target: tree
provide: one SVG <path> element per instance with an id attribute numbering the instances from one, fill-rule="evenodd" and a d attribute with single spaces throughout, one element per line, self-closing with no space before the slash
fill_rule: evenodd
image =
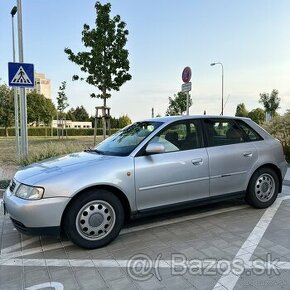
<path id="1" fill-rule="evenodd" d="M 86 110 L 83 106 L 78 106 L 74 111 L 74 117 L 76 121 L 89 121 L 89 115 Z"/>
<path id="2" fill-rule="evenodd" d="M 119 128 L 121 128 L 126 127 L 126 126 L 131 124 L 132 122 L 128 115 L 124 115 L 120 117 L 119 120 Z"/>
<path id="3" fill-rule="evenodd" d="M 27 95 L 27 119 L 28 123 L 35 123 L 38 127 L 41 121 L 42 122 L 46 125 L 52 124 L 51 123 L 52 119 L 56 114 L 56 109 L 54 105 L 50 99 L 45 98 L 45 96 L 41 94 L 39 94 L 35 91 L 32 92 L 28 94 Z"/>
<path id="4" fill-rule="evenodd" d="M 254 109 L 248 113 L 248 117 L 252 119 L 252 120 L 258 124 L 260 124 L 264 123 L 265 119 L 265 112 L 264 110 L 260 108 L 255 108 L 257 109 Z"/>
<path id="5" fill-rule="evenodd" d="M 59 88 L 57 100 L 57 109 L 60 113 L 62 119 L 63 115 L 64 110 L 70 105 L 67 102 L 67 97 L 65 92 L 66 86 L 66 81 L 63 81 L 61 84 L 61 86 Z"/>
<path id="6" fill-rule="evenodd" d="M 237 105 L 235 116 L 242 117 L 248 117 L 248 112 L 246 108 L 244 103 L 241 103 Z"/>
<path id="7" fill-rule="evenodd" d="M 279 109 L 280 102 L 281 100 L 278 95 L 279 94 L 278 90 L 275 89 L 274 88 L 269 96 L 269 93 L 265 93 L 260 94 L 260 98 L 259 102 L 264 105 L 265 111 L 266 113 L 270 113 L 272 116 L 273 117 L 275 116 L 277 109 Z"/>
<path id="8" fill-rule="evenodd" d="M 169 106 L 166 112 L 167 117 L 168 116 L 175 115 L 183 115 L 186 111 L 187 96 L 186 93 L 182 92 L 178 92 L 177 95 L 175 93 L 174 98 L 169 97 Z M 189 100 L 189 108 L 192 104 L 192 101 L 190 97 Z"/>
<path id="9" fill-rule="evenodd" d="M 74 115 L 75 110 L 76 109 L 72 108 L 66 113 L 66 120 L 76 121 L 74 120 L 76 120 L 75 117 L 75 113 Z"/>
<path id="10" fill-rule="evenodd" d="M 96 14 L 95 27 L 93 28 L 86 24 L 84 24 L 82 34 L 82 41 L 86 49 L 86 51 L 75 53 L 69 48 L 65 48 L 64 52 L 68 55 L 68 59 L 80 66 L 81 70 L 89 75 L 85 78 L 81 78 L 77 75 L 73 75 L 73 80 L 81 79 L 98 88 L 99 92 L 98 94 L 92 93 L 91 97 L 95 97 L 103 99 L 103 106 L 106 106 L 106 100 L 111 97 L 110 93 L 112 90 L 119 91 L 120 87 L 127 81 L 131 79 L 131 75 L 128 73 L 129 69 L 128 50 L 124 49 L 127 42 L 128 29 L 125 29 L 126 25 L 125 21 L 121 21 L 121 17 L 117 15 L 112 18 L 110 16 L 111 8 L 111 4 L 109 3 L 103 5 L 99 2 L 95 3 Z M 105 118 L 103 115 L 103 129 L 105 135 L 106 127 Z"/>
<path id="11" fill-rule="evenodd" d="M 58 118 L 60 118 L 61 122 L 61 129 L 62 127 L 61 134 L 62 138 L 64 135 L 64 122 L 63 118 L 65 117 L 64 111 L 69 105 L 67 101 L 67 97 L 65 92 L 66 86 L 66 81 L 61 82 L 61 86 L 59 88 L 57 100 L 57 109 L 59 112 L 59 114 Z M 58 125 L 58 119 L 57 121 L 57 127 Z M 58 130 L 57 128 L 57 132 L 58 134 Z"/>
<path id="12" fill-rule="evenodd" d="M 6 85 L 0 85 L 0 126 L 1 126 L 5 128 L 5 134 L 8 138 L 8 127 L 12 126 L 14 121 L 14 108 L 13 95 L 13 91 Z"/>

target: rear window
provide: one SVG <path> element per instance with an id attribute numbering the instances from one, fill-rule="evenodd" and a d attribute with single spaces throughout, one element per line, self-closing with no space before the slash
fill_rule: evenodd
<path id="1" fill-rule="evenodd" d="M 259 141 L 264 139 L 252 128 L 244 122 L 240 120 L 236 120 L 236 121 L 239 125 L 243 131 L 246 136 L 247 136 L 249 141 Z"/>

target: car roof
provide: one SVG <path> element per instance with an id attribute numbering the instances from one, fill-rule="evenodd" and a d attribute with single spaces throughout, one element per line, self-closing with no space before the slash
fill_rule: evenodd
<path id="1" fill-rule="evenodd" d="M 246 120 L 250 120 L 249 118 L 241 117 L 229 116 L 211 115 L 181 115 L 177 116 L 171 116 L 159 117 L 151 118 L 143 120 L 144 121 L 157 121 L 165 123 L 170 123 L 174 121 L 184 120 L 191 119 L 199 119 L 210 118 L 229 119 L 237 119 Z"/>

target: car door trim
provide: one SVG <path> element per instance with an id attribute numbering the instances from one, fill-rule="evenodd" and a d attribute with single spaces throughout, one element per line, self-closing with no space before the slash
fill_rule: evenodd
<path id="1" fill-rule="evenodd" d="M 165 187 L 177 185 L 184 184 L 192 182 L 202 181 L 205 180 L 209 180 L 209 177 L 200 177 L 202 178 L 198 178 L 187 180 L 175 182 L 173 182 L 161 184 L 151 186 L 141 187 L 137 189 L 140 191 L 150 190 L 152 189 Z"/>
<path id="2" fill-rule="evenodd" d="M 247 171 L 239 171 L 241 172 L 236 172 L 225 174 L 213 176 L 210 176 L 210 179 L 213 179 L 226 177 L 238 175 L 247 173 Z"/>

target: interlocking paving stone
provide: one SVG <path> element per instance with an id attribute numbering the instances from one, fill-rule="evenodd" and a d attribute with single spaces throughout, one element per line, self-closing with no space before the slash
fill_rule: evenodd
<path id="1" fill-rule="evenodd" d="M 229 212 L 213 216 L 178 223 L 121 235 L 111 244 L 104 248 L 88 251 L 71 244 L 66 240 L 61 240 L 51 237 L 34 238 L 20 234 L 14 230 L 12 224 L 7 217 L 0 216 L 0 231 L 2 235 L 1 250 L 19 243 L 19 247 L 10 248 L 10 253 L 18 253 L 16 258 L 21 258 L 22 253 L 25 259 L 74 259 L 81 260 L 86 259 L 90 261 L 94 259 L 115 261 L 124 259 L 126 260 L 137 254 L 145 254 L 153 260 L 160 255 L 161 259 L 171 259 L 174 253 L 183 254 L 188 260 L 197 258 L 202 259 L 214 258 L 231 260 L 236 254 L 264 212 L 264 210 L 257 210 L 249 207 L 235 212 Z M 192 274 L 188 271 L 183 275 L 172 275 L 170 268 L 160 268 L 161 282 L 157 279 L 156 275 L 145 281 L 134 280 L 125 268 L 117 267 L 103 267 L 99 266 L 94 268 L 71 267 L 69 263 L 67 267 L 45 266 L 27 266 L 23 267 L 11 266 L 0 266 L 0 289 L 20 289 L 45 282 L 54 281 L 62 283 L 66 289 L 190 289 L 212 289 L 220 278 L 220 274 L 214 275 L 202 275 Z M 290 216 L 290 202 L 282 202 L 282 204 L 253 255 L 252 260 L 258 258 L 265 258 L 269 252 L 272 258 L 278 258 L 284 261 L 290 261 L 290 232 L 286 223 Z M 270 289 L 273 281 L 283 290 L 284 284 L 275 276 L 265 276 L 266 282 L 259 277 L 252 275 L 240 277 L 235 289 Z M 285 274 L 280 276 L 288 281 Z M 21 242 L 23 247 L 21 252 Z"/>

